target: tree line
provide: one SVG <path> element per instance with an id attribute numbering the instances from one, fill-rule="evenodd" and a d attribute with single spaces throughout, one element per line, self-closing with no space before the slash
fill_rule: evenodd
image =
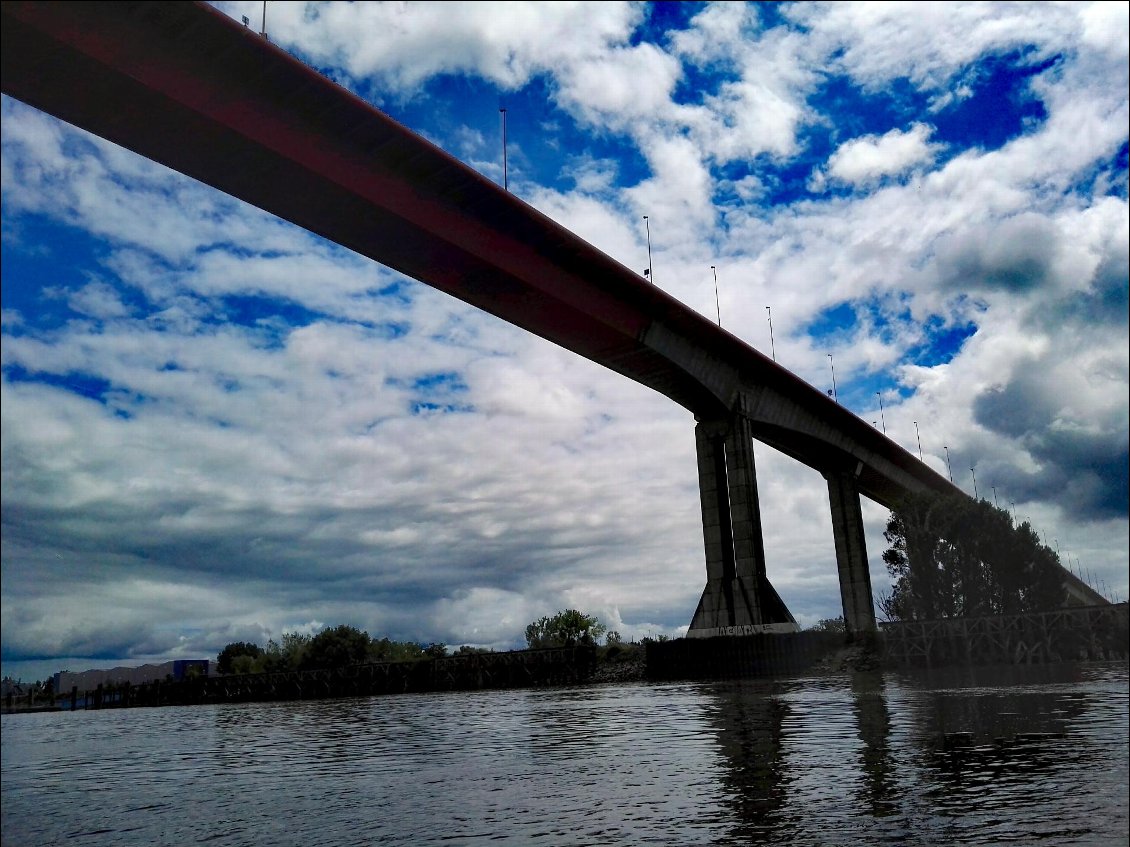
<path id="1" fill-rule="evenodd" d="M 332 668 L 371 662 L 406 661 L 446 656 L 446 645 L 391 641 L 387 638 L 373 638 L 366 632 L 346 624 L 324 629 L 312 635 L 295 632 L 284 632 L 279 640 L 270 639 L 265 648 L 251 642 L 233 642 L 223 647 L 217 658 L 217 670 L 223 674 L 242 674 Z"/>
<path id="2" fill-rule="evenodd" d="M 891 514 L 883 536 L 889 545 L 882 558 L 893 581 L 891 593 L 879 598 L 879 609 L 889 620 L 897 621 L 1012 614 L 1049 610 L 1065 606 L 1063 573 L 1058 554 L 1040 542 L 1039 536 L 1027 521 L 1016 526 L 1010 513 L 986 501 L 957 496 L 922 495 L 909 499 Z"/>
<path id="3" fill-rule="evenodd" d="M 243 674 L 335 668 L 366 663 L 410 661 L 449 656 L 447 645 L 440 643 L 423 644 L 393 641 L 385 637 L 378 639 L 359 629 L 348 625 L 338 625 L 311 635 L 294 632 L 283 633 L 279 640 L 270 639 L 265 648 L 250 642 L 233 642 L 225 646 L 217 656 L 217 671 L 222 674 Z M 596 618 L 573 609 L 567 609 L 530 623 L 524 632 L 529 649 L 594 645 L 605 635 L 607 648 L 620 647 L 622 638 L 615 630 L 610 632 Z M 464 645 L 454 650 L 454 655 L 489 651 Z"/>

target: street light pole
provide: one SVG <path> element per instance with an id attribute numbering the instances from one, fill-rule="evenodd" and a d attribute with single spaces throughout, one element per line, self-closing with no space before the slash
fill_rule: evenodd
<path id="1" fill-rule="evenodd" d="M 771 314 L 771 306 L 766 306 L 768 314 L 768 320 L 771 339 L 771 352 L 773 361 L 775 362 L 775 344 L 773 332 L 773 328 Z"/>
<path id="2" fill-rule="evenodd" d="M 943 448 L 945 452 L 946 456 L 947 468 L 950 482 L 953 483 L 952 472 L 952 466 L 950 461 L 950 457 L 948 447 L 944 445 Z"/>
<path id="3" fill-rule="evenodd" d="M 716 299 L 717 322 L 719 327 L 721 327 L 720 314 L 720 309 L 716 266 L 712 265 L 711 268 L 714 275 L 714 280 Z"/>
<path id="4" fill-rule="evenodd" d="M 881 412 L 882 429 L 885 435 L 886 434 L 885 421 L 885 415 L 882 402 L 881 395 L 881 391 L 877 391 L 876 393 L 879 399 L 880 410 Z"/>
<path id="5" fill-rule="evenodd" d="M 834 371 L 834 362 L 832 353 L 827 353 L 830 363 L 833 386 L 833 396 L 837 403 L 838 401 L 838 394 Z"/>
<path id="6" fill-rule="evenodd" d="M 916 431 L 916 437 L 918 446 L 918 450 L 920 457 L 920 461 L 924 461 L 923 456 L 921 444 L 919 428 L 917 422 L 918 421 L 913 421 Z"/>
<path id="7" fill-rule="evenodd" d="M 504 179 L 504 190 L 508 191 L 507 142 L 507 109 L 503 107 L 499 109 L 501 118 L 502 130 L 503 175 Z"/>
<path id="8" fill-rule="evenodd" d="M 643 215 L 647 232 L 648 260 L 648 267 L 644 274 L 649 277 L 650 281 L 654 284 L 654 279 L 652 263 L 652 255 L 650 241 L 650 234 L 649 219 L 647 215 Z"/>

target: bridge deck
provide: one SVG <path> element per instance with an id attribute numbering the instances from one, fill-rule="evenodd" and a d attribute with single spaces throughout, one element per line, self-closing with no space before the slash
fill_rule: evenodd
<path id="1" fill-rule="evenodd" d="M 751 419 L 754 437 L 821 471 L 853 469 L 862 493 L 890 507 L 907 491 L 959 491 L 946 479 L 821 392 L 462 163 L 222 13 L 202 3 L 2 3 L 2 84 L 5 93 L 305 228 L 489 312 L 665 394 L 704 420 L 738 411 Z"/>

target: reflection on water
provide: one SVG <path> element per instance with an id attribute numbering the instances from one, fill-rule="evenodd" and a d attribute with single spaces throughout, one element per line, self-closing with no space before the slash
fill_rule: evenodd
<path id="1" fill-rule="evenodd" d="M 2 725 L 2 844 L 59 843 L 78 838 L 85 845 L 178 845 L 203 842 L 225 845 L 483 844 L 500 840 L 519 845 L 773 845 L 1127 844 L 1128 764 L 1127 669 L 1125 664 L 937 671 L 931 677 L 888 675 L 407 695 L 345 700 L 3 716 Z"/>
<path id="2" fill-rule="evenodd" d="M 859 755 L 859 766 L 862 774 L 861 787 L 856 802 L 876 818 L 888 817 L 896 813 L 896 780 L 889 747 L 891 732 L 891 718 L 886 702 L 882 676 L 878 674 L 859 674 L 852 678 L 852 711 L 862 745 Z"/>
<path id="3" fill-rule="evenodd" d="M 781 825 L 780 812 L 790 791 L 791 772 L 783 766 L 783 728 L 790 720 L 790 707 L 771 683 L 749 683 L 748 685 L 717 691 L 711 711 L 711 722 L 727 766 L 720 782 L 725 800 L 737 824 L 730 835 L 757 844 L 771 838 Z"/>

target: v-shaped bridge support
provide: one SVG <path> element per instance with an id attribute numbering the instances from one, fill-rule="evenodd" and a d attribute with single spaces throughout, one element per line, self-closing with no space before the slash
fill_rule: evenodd
<path id="1" fill-rule="evenodd" d="M 688 637 L 798 631 L 797 624 L 766 577 L 765 558 L 750 423 L 741 414 L 735 414 L 724 420 L 702 421 L 696 425 L 696 440 L 707 571 L 707 583 L 688 631 Z"/>

